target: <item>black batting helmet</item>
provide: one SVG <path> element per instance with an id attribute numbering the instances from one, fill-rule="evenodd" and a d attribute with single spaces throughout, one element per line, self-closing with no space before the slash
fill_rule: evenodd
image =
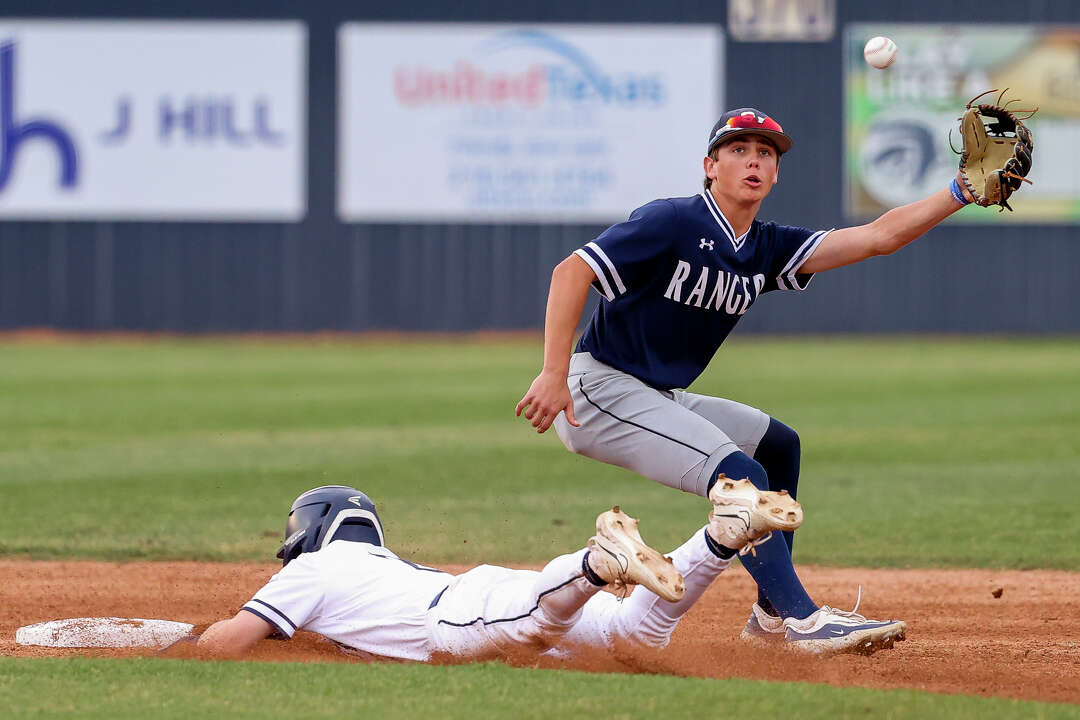
<path id="1" fill-rule="evenodd" d="M 333 540 L 344 540 L 384 545 L 383 530 L 373 502 L 366 494 L 352 487 L 339 485 L 317 487 L 302 494 L 293 502 L 286 525 L 285 541 L 277 553 L 284 566 L 303 553 L 317 551 Z"/>

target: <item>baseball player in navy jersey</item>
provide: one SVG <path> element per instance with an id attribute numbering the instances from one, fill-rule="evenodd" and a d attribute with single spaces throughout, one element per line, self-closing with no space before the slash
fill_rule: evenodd
<path id="1" fill-rule="evenodd" d="M 308 630 L 327 637 L 348 652 L 419 661 L 442 657 L 470 660 L 536 655 L 553 649 L 564 654 L 582 646 L 605 648 L 615 645 L 664 648 L 680 619 L 738 552 L 754 552 L 756 542 L 773 530 L 795 530 L 802 522 L 802 507 L 786 493 L 759 490 L 748 481 L 723 479 L 713 487 L 709 523 L 666 558 L 643 542 L 635 521 L 616 507 L 597 516 L 596 533 L 582 550 L 555 558 L 539 572 L 483 565 L 457 576 L 404 560 L 386 547 L 382 523 L 369 496 L 348 486 L 323 486 L 300 495 L 292 505 L 286 527 L 286 539 L 278 553 L 284 567 L 232 618 L 214 623 L 198 639 L 199 646 L 219 655 L 237 655 L 272 634 L 290 639 L 297 630 Z M 622 591 L 625 599 L 599 591 L 609 584 Z"/>
<path id="2" fill-rule="evenodd" d="M 756 220 L 761 203 L 778 180 L 780 158 L 794 143 L 778 123 L 757 109 L 742 108 L 725 113 L 709 133 L 704 161 L 704 190 L 696 196 L 655 200 L 635 210 L 626 222 L 615 224 L 562 261 L 553 271 L 547 306 L 543 369 L 516 407 L 541 434 L 552 425 L 568 450 L 622 467 L 672 487 L 706 497 L 719 477 L 748 478 L 756 487 L 797 493 L 801 444 L 795 431 L 762 411 L 735 401 L 687 392 L 739 320 L 761 294 L 775 290 L 804 291 L 814 274 L 899 250 L 973 199 L 957 183 L 926 198 L 889 211 L 868 225 L 830 230 L 812 230 Z M 791 564 L 792 534 L 777 532 L 775 541 L 764 543 L 742 561 L 760 589 L 741 637 L 751 641 L 785 643 L 794 650 L 874 652 L 904 638 L 907 626 L 901 621 L 873 621 L 856 613 L 817 605 L 805 591 Z M 572 354 L 571 344 L 590 286 L 603 297 Z"/>

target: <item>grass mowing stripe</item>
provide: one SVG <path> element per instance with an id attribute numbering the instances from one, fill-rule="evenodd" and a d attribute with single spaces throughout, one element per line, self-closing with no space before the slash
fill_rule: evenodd
<path id="1" fill-rule="evenodd" d="M 198 339 L 166 341 L 0 345 L 0 490 L 10 511 L 0 526 L 0 554 L 57 557 L 249 560 L 270 558 L 293 496 L 319 483 L 357 484 L 377 500 L 394 547 L 429 562 L 536 563 L 583 543 L 599 509 L 617 502 L 641 518 L 651 543 L 672 548 L 703 523 L 708 504 L 634 475 L 566 452 L 552 433 L 539 438 L 512 410 L 538 369 L 539 343 L 369 342 L 294 342 Z M 798 429 L 804 443 L 800 496 L 808 515 L 796 542 L 796 561 L 832 565 L 1080 568 L 1080 507 L 1061 500 L 1075 495 L 1080 466 L 1080 342 L 1074 339 L 898 338 L 753 339 L 731 341 L 692 389 L 752 403 Z M 64 513 L 42 514 L 58 497 L 67 500 Z M 429 532 L 433 515 L 442 519 L 439 533 Z"/>
<path id="2" fill-rule="evenodd" d="M 607 718 L 672 717 L 709 717 L 722 710 L 747 716 L 774 717 L 778 708 L 793 708 L 801 719 L 861 716 L 880 718 L 949 717 L 958 720 L 989 717 L 1080 718 L 1080 706 L 933 694 L 899 690 L 886 691 L 794 683 L 772 683 L 739 679 L 723 680 L 514 669 L 497 663 L 441 667 L 405 664 L 364 664 L 226 663 L 144 659 L 125 660 L 83 659 L 0 659 L 0 704 L 8 708 L 6 717 L 155 718 L 223 717 L 236 718 L 339 718 L 375 714 L 384 719 L 428 717 L 448 719 L 486 717 L 544 718 L 595 715 Z"/>

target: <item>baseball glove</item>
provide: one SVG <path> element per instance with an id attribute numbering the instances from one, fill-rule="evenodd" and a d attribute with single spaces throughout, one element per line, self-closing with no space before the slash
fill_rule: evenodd
<path id="1" fill-rule="evenodd" d="M 1017 110 L 1016 113 L 1026 113 L 1022 119 L 1006 108 L 1014 99 L 1000 106 L 1005 90 L 998 96 L 997 104 L 974 104 L 976 100 L 995 91 L 990 90 L 970 100 L 961 121 L 963 145 L 959 166 L 962 182 L 979 206 L 1001 205 L 1001 210 L 1012 209 L 1006 200 L 1025 182 L 1032 183 L 1026 177 L 1032 167 L 1033 135 L 1022 121 L 1031 117 L 1038 109 Z"/>

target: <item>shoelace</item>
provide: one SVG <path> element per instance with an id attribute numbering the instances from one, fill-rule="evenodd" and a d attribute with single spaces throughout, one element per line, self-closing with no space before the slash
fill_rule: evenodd
<path id="1" fill-rule="evenodd" d="M 772 537 L 772 532 L 767 534 L 749 542 L 740 549 L 738 555 L 745 555 L 750 554 L 756 558 L 756 547 L 765 543 Z"/>
<path id="2" fill-rule="evenodd" d="M 595 549 L 602 550 L 614 559 L 618 565 L 619 569 L 618 577 L 611 583 L 619 592 L 618 598 L 621 600 L 625 599 L 635 584 L 628 581 L 625 575 L 629 568 L 629 559 L 622 555 L 614 552 L 596 543 Z"/>
<path id="3" fill-rule="evenodd" d="M 856 612 L 861 602 L 861 584 L 858 588 L 858 592 L 856 604 L 851 611 L 846 611 L 840 610 L 826 606 L 822 606 L 821 610 L 858 622 L 867 622 L 867 618 Z"/>

